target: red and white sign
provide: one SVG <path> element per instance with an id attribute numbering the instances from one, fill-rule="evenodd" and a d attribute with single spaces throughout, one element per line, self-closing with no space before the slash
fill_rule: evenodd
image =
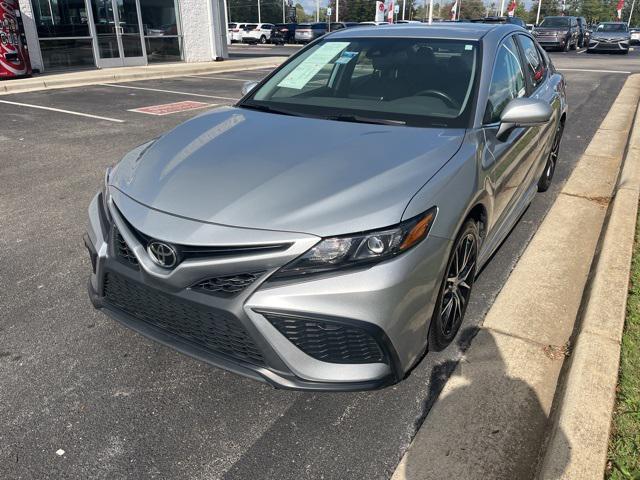
<path id="1" fill-rule="evenodd" d="M 616 7 L 617 17 L 618 20 L 621 20 L 622 16 L 622 10 L 624 6 L 624 0 L 619 0 Z"/>
<path id="2" fill-rule="evenodd" d="M 28 75 L 32 73 L 29 56 L 23 29 L 18 0 L 0 0 L 0 79 Z"/>
<path id="3" fill-rule="evenodd" d="M 512 0 L 509 4 L 507 10 L 508 15 L 509 17 L 513 17 L 515 15 L 515 11 L 517 7 L 515 0 Z"/>
<path id="4" fill-rule="evenodd" d="M 388 7 L 387 16 L 387 20 L 389 23 L 393 23 L 394 21 L 394 4 L 393 0 L 391 0 L 389 3 Z"/>
<path id="5" fill-rule="evenodd" d="M 376 1 L 376 8 L 375 21 L 378 22 L 383 22 L 384 18 L 385 6 L 383 1 Z"/>
<path id="6" fill-rule="evenodd" d="M 451 20 L 456 20 L 456 15 L 458 7 L 458 3 L 457 0 L 456 0 L 451 9 Z"/>
<path id="7" fill-rule="evenodd" d="M 134 109 L 128 111 L 160 116 L 185 111 L 203 108 L 213 106 L 212 104 L 194 101 L 180 101 L 182 102 L 177 102 L 166 104 L 151 106 Z"/>

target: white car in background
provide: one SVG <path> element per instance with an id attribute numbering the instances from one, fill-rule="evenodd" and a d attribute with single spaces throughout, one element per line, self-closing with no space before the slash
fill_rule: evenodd
<path id="1" fill-rule="evenodd" d="M 247 23 L 228 23 L 228 32 L 229 38 L 231 42 L 241 42 L 242 38 L 243 30 Z"/>
<path id="2" fill-rule="evenodd" d="M 242 43 L 257 43 L 266 44 L 270 40 L 274 24 L 266 23 L 256 23 L 252 24 L 246 24 L 242 32 Z"/>

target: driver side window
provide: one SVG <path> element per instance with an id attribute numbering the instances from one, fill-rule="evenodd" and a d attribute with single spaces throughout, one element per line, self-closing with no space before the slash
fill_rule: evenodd
<path id="1" fill-rule="evenodd" d="M 492 123 L 499 122 L 501 113 L 507 104 L 513 99 L 523 97 L 526 95 L 525 79 L 519 53 L 512 36 L 501 44 L 497 54 L 491 81 L 487 105 L 484 116 L 484 123 Z"/>

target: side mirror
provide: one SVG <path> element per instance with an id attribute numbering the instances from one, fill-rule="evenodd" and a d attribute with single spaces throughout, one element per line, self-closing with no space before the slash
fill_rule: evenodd
<path id="1" fill-rule="evenodd" d="M 250 92 L 258 85 L 258 82 L 252 81 L 244 82 L 241 92 L 243 96 L 247 95 Z"/>
<path id="2" fill-rule="evenodd" d="M 510 101 L 504 109 L 501 115 L 501 122 L 498 132 L 496 136 L 498 140 L 503 141 L 507 139 L 512 130 L 521 127 L 530 127 L 542 125 L 549 121 L 553 113 L 551 106 L 546 101 L 524 98 L 518 98 Z"/>

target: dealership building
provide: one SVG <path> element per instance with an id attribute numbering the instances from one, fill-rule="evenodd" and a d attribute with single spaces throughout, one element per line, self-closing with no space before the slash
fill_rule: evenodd
<path id="1" fill-rule="evenodd" d="M 42 71 L 146 65 L 161 62 L 195 62 L 217 60 L 227 57 L 226 39 L 225 0 L 19 0 L 27 43 L 33 68 Z"/>

